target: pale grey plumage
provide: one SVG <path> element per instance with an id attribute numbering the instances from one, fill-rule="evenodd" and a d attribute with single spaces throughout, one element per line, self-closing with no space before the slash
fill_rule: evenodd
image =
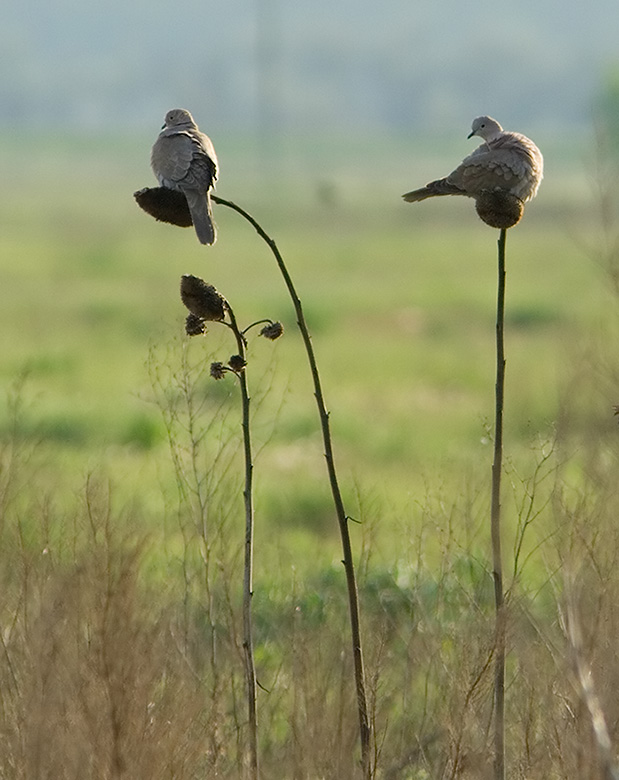
<path id="1" fill-rule="evenodd" d="M 166 114 L 164 126 L 153 146 L 151 154 L 151 167 L 161 187 L 181 191 L 186 199 L 198 239 L 203 244 L 213 244 L 216 238 L 216 234 L 212 219 L 210 192 L 218 178 L 218 163 L 213 145 L 209 137 L 200 131 L 191 114 L 186 109 L 173 109 Z"/>
<path id="2" fill-rule="evenodd" d="M 484 191 L 503 190 L 514 195 L 524 202 L 531 200 L 536 194 L 543 176 L 543 157 L 537 146 L 528 138 L 522 134 L 504 131 L 499 123 L 486 115 L 475 119 L 472 124 L 472 131 L 468 137 L 479 136 L 485 141 L 451 173 L 447 177 L 431 182 L 422 188 L 403 195 L 404 201 L 415 202 L 431 197 L 446 195 L 463 195 L 476 198 Z"/>

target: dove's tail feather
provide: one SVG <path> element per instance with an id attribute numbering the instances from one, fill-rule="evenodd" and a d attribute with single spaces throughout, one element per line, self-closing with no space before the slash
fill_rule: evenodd
<path id="1" fill-rule="evenodd" d="M 402 196 L 405 201 L 410 202 L 417 202 L 432 197 L 448 195 L 461 195 L 466 194 L 462 189 L 452 184 L 445 178 L 428 183 L 425 187 L 407 193 Z"/>
<path id="2" fill-rule="evenodd" d="M 212 211 L 210 198 L 208 193 L 192 190 L 185 190 L 184 192 L 191 215 L 196 234 L 201 244 L 210 245 L 214 244 L 216 237 L 216 233 L 212 218 Z"/>

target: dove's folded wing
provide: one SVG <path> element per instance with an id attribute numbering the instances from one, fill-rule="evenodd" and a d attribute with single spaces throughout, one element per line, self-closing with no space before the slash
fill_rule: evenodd
<path id="1" fill-rule="evenodd" d="M 180 182 L 187 176 L 193 159 L 193 143 L 190 137 L 184 133 L 176 133 L 172 135 L 160 135 L 153 148 L 151 159 L 153 170 L 155 170 L 160 183 L 164 186 L 166 181 L 171 185 Z"/>

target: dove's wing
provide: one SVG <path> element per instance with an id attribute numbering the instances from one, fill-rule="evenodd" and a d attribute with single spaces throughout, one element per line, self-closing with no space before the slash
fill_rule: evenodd
<path id="1" fill-rule="evenodd" d="M 449 183 L 463 190 L 468 194 L 476 194 L 485 189 L 492 189 L 496 187 L 509 188 L 514 178 L 517 174 L 511 155 L 498 155 L 489 151 L 483 154 L 472 155 L 464 160 L 446 179 Z"/>
<path id="2" fill-rule="evenodd" d="M 152 168 L 162 185 L 166 180 L 173 187 L 183 180 L 187 174 L 193 158 L 193 145 L 191 139 L 185 134 L 174 133 L 166 135 L 162 134 L 158 137 L 153 147 L 151 157 Z"/>
<path id="3" fill-rule="evenodd" d="M 531 199 L 537 190 L 542 173 L 542 160 L 538 150 L 526 137 L 511 133 L 505 133 L 489 143 L 481 145 L 458 166 L 446 179 L 449 183 L 463 190 L 470 195 L 475 196 L 488 189 L 506 189 L 524 200 Z"/>
<path id="4" fill-rule="evenodd" d="M 152 153 L 152 166 L 161 184 L 167 186 L 200 190 L 205 191 L 212 187 L 217 177 L 217 166 L 215 152 L 209 138 L 201 133 L 192 133 L 185 130 L 171 134 L 161 134 L 155 143 Z"/>

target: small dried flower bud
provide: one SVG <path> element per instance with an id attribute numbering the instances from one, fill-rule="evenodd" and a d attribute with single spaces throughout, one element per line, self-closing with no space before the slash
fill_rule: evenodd
<path id="1" fill-rule="evenodd" d="M 191 275 L 182 275 L 180 290 L 182 302 L 190 312 L 205 321 L 222 321 L 225 316 L 224 299 L 214 286 L 207 283 L 198 277 Z"/>
<path id="2" fill-rule="evenodd" d="M 282 323 L 278 322 L 274 322 L 267 325 L 262 328 L 259 335 L 263 336 L 268 339 L 272 340 L 276 340 L 283 334 L 284 330 Z"/>
<path id="3" fill-rule="evenodd" d="M 495 189 L 497 190 L 483 190 L 476 199 L 476 210 L 480 218 L 492 228 L 505 229 L 515 226 L 523 216 L 524 204 L 520 198 L 505 190 Z"/>
<path id="4" fill-rule="evenodd" d="M 614 415 L 619 415 L 619 405 L 613 405 Z"/>
<path id="5" fill-rule="evenodd" d="M 162 187 L 156 188 L 144 188 L 134 193 L 135 200 L 142 209 L 157 220 L 182 227 L 190 227 L 193 223 L 185 196 L 181 192 Z"/>
<path id="6" fill-rule="evenodd" d="M 210 376 L 216 380 L 223 379 L 226 371 L 226 367 L 220 362 L 212 362 L 210 368 Z"/>
<path id="7" fill-rule="evenodd" d="M 187 335 L 194 336 L 202 334 L 206 331 L 206 327 L 202 319 L 198 317 L 194 314 L 190 313 L 187 317 L 185 323 L 185 328 Z"/>
<path id="8" fill-rule="evenodd" d="M 232 370 L 238 373 L 244 369 L 247 364 L 245 359 L 242 356 L 237 354 L 230 357 L 228 364 Z"/>

